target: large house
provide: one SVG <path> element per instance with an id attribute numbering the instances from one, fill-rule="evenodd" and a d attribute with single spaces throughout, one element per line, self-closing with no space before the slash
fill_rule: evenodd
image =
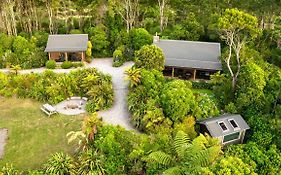
<path id="1" fill-rule="evenodd" d="M 219 59 L 221 55 L 220 43 L 206 42 L 191 41 L 173 40 L 167 40 L 159 39 L 159 36 L 154 36 L 154 44 L 161 48 L 165 56 L 165 67 L 164 74 L 167 75 L 175 76 L 186 79 L 193 78 L 194 80 L 198 78 L 201 79 L 209 79 L 210 75 L 222 69 L 221 63 Z"/>
<path id="2" fill-rule="evenodd" d="M 235 114 L 226 114 L 218 117 L 212 118 L 211 118 L 197 122 L 200 126 L 200 133 L 207 133 L 211 136 L 220 140 L 223 145 L 226 145 L 239 143 L 243 143 L 244 138 L 246 131 L 246 130 L 250 129 L 250 128 L 241 115 Z"/>
<path id="3" fill-rule="evenodd" d="M 86 34 L 64 34 L 60 35 L 49 35 L 47 45 L 45 50 L 48 54 L 50 60 L 63 61 L 84 61 L 87 48 L 88 40 L 88 35 Z"/>

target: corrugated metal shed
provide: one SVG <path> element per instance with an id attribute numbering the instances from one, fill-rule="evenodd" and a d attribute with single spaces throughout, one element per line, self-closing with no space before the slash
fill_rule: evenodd
<path id="1" fill-rule="evenodd" d="M 87 49 L 88 38 L 88 34 L 65 34 L 61 35 L 49 35 L 47 45 L 45 51 L 46 52 L 77 52 L 86 51 Z"/>
<path id="2" fill-rule="evenodd" d="M 197 123 L 203 124 L 206 126 L 212 137 L 218 137 L 230 134 L 234 132 L 239 131 L 250 129 L 250 128 L 241 115 L 237 114 L 226 114 L 221 116 L 207 119 L 199 122 Z M 230 122 L 230 120 L 234 120 L 237 123 L 238 127 L 239 128 L 233 128 L 233 127 Z M 227 128 L 227 130 L 225 131 L 223 131 L 219 124 L 221 122 L 223 122 Z"/>
<path id="3" fill-rule="evenodd" d="M 221 70 L 222 68 L 219 58 L 221 54 L 220 45 L 220 43 L 202 42 L 192 41 L 170 40 L 158 40 L 160 41 L 153 43 L 162 49 L 164 53 L 166 59 L 165 60 L 165 66 L 178 67 L 191 68 L 207 70 Z"/>

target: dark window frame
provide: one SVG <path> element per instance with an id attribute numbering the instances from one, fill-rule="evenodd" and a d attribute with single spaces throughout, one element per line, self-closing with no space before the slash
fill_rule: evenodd
<path id="1" fill-rule="evenodd" d="M 219 127 L 222 129 L 223 132 L 225 132 L 229 130 L 228 127 L 226 125 L 223 121 L 218 122 Z M 223 127 L 225 127 L 225 129 Z M 221 124 L 223 124 L 221 125 Z M 222 125 L 224 125 L 222 126 Z"/>
<path id="2" fill-rule="evenodd" d="M 235 140 L 240 140 L 240 138 L 241 132 L 237 131 L 238 132 L 234 132 L 223 136 L 223 140 L 222 141 L 224 144 L 230 142 L 237 141 Z M 227 141 L 225 141 L 225 137 L 233 136 L 233 135 L 237 134 L 238 133 L 237 137 L 231 139 L 227 139 Z"/>
<path id="3" fill-rule="evenodd" d="M 229 119 L 228 121 L 230 124 L 234 129 L 235 130 L 239 129 L 240 128 L 236 121 L 233 119 Z M 233 122 L 233 123 L 232 124 L 232 122 Z M 234 126 L 235 125 L 237 126 Z"/>

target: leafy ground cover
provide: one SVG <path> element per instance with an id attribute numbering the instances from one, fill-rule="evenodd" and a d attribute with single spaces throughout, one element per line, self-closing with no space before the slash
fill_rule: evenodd
<path id="1" fill-rule="evenodd" d="M 0 128 L 4 127 L 8 129 L 9 136 L 7 144 L 6 143 L 4 158 L 0 162 L 0 167 L 4 166 L 7 163 L 13 163 L 15 167 L 24 170 L 38 168 L 45 162 L 50 155 L 56 152 L 63 152 L 72 154 L 74 149 L 73 146 L 68 144 L 67 141 L 66 134 L 71 131 L 79 129 L 83 118 L 83 116 L 71 116 L 56 115 L 50 118 L 46 117 L 40 110 L 41 103 L 26 99 L 6 98 L 0 98 Z"/>

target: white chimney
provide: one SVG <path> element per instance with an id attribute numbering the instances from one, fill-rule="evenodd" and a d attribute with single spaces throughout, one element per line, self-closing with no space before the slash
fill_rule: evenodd
<path id="1" fill-rule="evenodd" d="M 157 31 L 155 36 L 153 36 L 153 43 L 159 43 L 160 39 L 161 38 L 157 35 Z"/>

